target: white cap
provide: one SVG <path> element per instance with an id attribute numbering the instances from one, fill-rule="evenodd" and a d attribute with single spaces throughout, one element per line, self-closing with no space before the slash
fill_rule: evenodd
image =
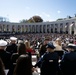
<path id="1" fill-rule="evenodd" d="M 18 44 L 20 43 L 24 43 L 23 42 L 22 40 L 18 40 Z"/>
<path id="2" fill-rule="evenodd" d="M 0 46 L 6 46 L 7 44 L 7 42 L 3 40 L 0 40 Z"/>
<path id="3" fill-rule="evenodd" d="M 10 37 L 10 40 L 17 40 L 17 38 L 15 37 Z"/>
<path id="4" fill-rule="evenodd" d="M 69 43 L 68 46 L 76 46 L 75 44 L 73 44 Z"/>

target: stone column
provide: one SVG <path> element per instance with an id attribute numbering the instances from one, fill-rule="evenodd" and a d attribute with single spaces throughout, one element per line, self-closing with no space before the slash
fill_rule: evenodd
<path id="1" fill-rule="evenodd" d="M 29 33 L 29 25 L 27 25 L 27 33 Z"/>
<path id="2" fill-rule="evenodd" d="M 12 27 L 14 25 L 10 25 L 10 32 L 14 31 L 12 29 Z"/>
<path id="3" fill-rule="evenodd" d="M 23 34 L 25 31 L 25 27 L 24 29 L 25 25 L 23 25 Z"/>
<path id="4" fill-rule="evenodd" d="M 42 26 L 40 24 L 40 33 L 42 33 Z"/>
<path id="5" fill-rule="evenodd" d="M 69 24 L 68 28 L 69 26 L 68 30 L 68 34 L 70 34 L 71 36 L 72 32 L 72 23 L 69 22 Z"/>
<path id="6" fill-rule="evenodd" d="M 43 33 L 46 33 L 46 25 L 43 25 Z"/>
<path id="7" fill-rule="evenodd" d="M 2 32 L 2 25 L 0 23 L 0 32 Z"/>
<path id="8" fill-rule="evenodd" d="M 11 25 L 7 26 L 10 28 L 8 29 L 10 33 L 11 31 Z"/>
<path id="9" fill-rule="evenodd" d="M 55 33 L 55 24 L 53 24 L 53 33 Z"/>
<path id="10" fill-rule="evenodd" d="M 1 32 L 3 32 L 3 25 L 1 25 Z"/>
<path id="11" fill-rule="evenodd" d="M 26 31 L 25 25 L 24 24 L 24 34 Z"/>
<path id="12" fill-rule="evenodd" d="M 32 25 L 30 25 L 30 33 L 32 33 Z"/>
<path id="13" fill-rule="evenodd" d="M 18 34 L 18 25 L 15 26 L 17 27 L 16 31 Z"/>
<path id="14" fill-rule="evenodd" d="M 36 25 L 36 34 L 38 31 L 38 25 Z"/>
<path id="15" fill-rule="evenodd" d="M 60 32 L 60 24 L 58 24 L 57 31 L 59 34 Z"/>
<path id="16" fill-rule="evenodd" d="M 7 27 L 7 32 L 10 32 L 10 25 L 6 25 Z"/>
<path id="17" fill-rule="evenodd" d="M 14 25 L 14 32 L 16 32 L 16 25 Z"/>
<path id="18" fill-rule="evenodd" d="M 33 25 L 31 25 L 31 33 L 35 32 L 33 30 Z"/>
<path id="19" fill-rule="evenodd" d="M 35 28 L 34 32 L 36 33 L 36 25 L 34 25 L 34 30 Z"/>
<path id="20" fill-rule="evenodd" d="M 66 31 L 66 26 L 65 28 L 66 24 L 64 22 L 63 24 L 63 33 L 67 32 Z"/>
<path id="21" fill-rule="evenodd" d="M 18 30 L 18 25 L 15 25 L 15 31 L 17 34 Z"/>
<path id="22" fill-rule="evenodd" d="M 5 23 L 5 30 L 3 31 L 7 32 L 7 25 Z"/>
<path id="23" fill-rule="evenodd" d="M 74 33 L 75 36 L 76 34 L 76 20 L 75 22 Z"/>
<path id="24" fill-rule="evenodd" d="M 28 25 L 28 31 L 30 34 L 30 25 Z"/>
<path id="25" fill-rule="evenodd" d="M 45 25 L 45 33 L 47 33 L 47 25 Z"/>
<path id="26" fill-rule="evenodd" d="M 40 25 L 38 25 L 38 33 L 40 33 Z"/>
<path id="27" fill-rule="evenodd" d="M 51 24 L 51 33 L 53 33 L 53 30 L 54 26 L 55 25 Z"/>
<path id="28" fill-rule="evenodd" d="M 51 24 L 49 27 L 49 31 L 51 34 Z"/>
<path id="29" fill-rule="evenodd" d="M 41 31 L 43 34 L 43 25 L 40 27 L 42 27 L 42 31 Z"/>

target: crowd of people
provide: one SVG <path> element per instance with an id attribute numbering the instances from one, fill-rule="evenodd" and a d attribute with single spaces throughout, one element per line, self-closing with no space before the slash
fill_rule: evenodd
<path id="1" fill-rule="evenodd" d="M 36 34 L 30 34 L 14 35 L 13 37 L 11 36 L 1 36 L 0 39 L 0 74 L 2 75 L 6 75 L 6 71 L 7 73 L 7 75 L 33 75 L 34 70 L 35 71 L 38 72 L 37 69 L 37 67 L 40 68 L 40 75 L 75 75 L 76 73 L 76 37 L 75 35 L 61 34 L 42 33 L 38 33 Z M 32 55 L 37 55 L 37 60 L 35 65 L 32 64 Z M 7 71 L 8 69 L 8 73 Z"/>

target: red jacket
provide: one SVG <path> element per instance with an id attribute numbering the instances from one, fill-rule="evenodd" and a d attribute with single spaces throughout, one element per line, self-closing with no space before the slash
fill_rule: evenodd
<path id="1" fill-rule="evenodd" d="M 31 49 L 26 49 L 26 52 L 30 52 L 32 54 L 36 52 L 34 50 L 30 48 Z"/>

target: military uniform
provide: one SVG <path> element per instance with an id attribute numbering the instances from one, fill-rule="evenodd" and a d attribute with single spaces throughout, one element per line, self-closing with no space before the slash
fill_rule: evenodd
<path id="1" fill-rule="evenodd" d="M 17 53 L 17 47 L 16 43 L 17 39 L 16 37 L 10 37 L 11 43 L 11 44 L 7 46 L 6 51 L 10 52 L 11 54 L 16 53 Z"/>
<path id="2" fill-rule="evenodd" d="M 58 69 L 58 54 L 55 52 L 49 53 L 51 52 L 46 52 L 40 59 L 35 66 L 36 67 L 37 66 L 41 68 L 41 75 L 56 75 L 56 73 Z"/>
<path id="3" fill-rule="evenodd" d="M 56 75 L 59 68 L 58 67 L 58 63 L 59 57 L 57 53 L 53 51 L 53 52 L 46 51 L 48 52 L 44 53 L 44 56 L 43 54 L 37 63 L 36 62 L 35 68 L 36 66 L 40 67 L 41 71 L 41 75 Z M 54 46 L 53 46 L 49 44 L 48 43 L 48 47 L 46 48 L 50 48 L 54 49 Z"/>
<path id="4" fill-rule="evenodd" d="M 11 54 L 5 51 L 5 50 L 7 43 L 6 41 L 2 40 L 0 40 L 0 57 L 2 60 L 4 64 L 5 68 L 5 69 L 9 69 L 8 75 L 12 75 L 13 71 L 12 73 L 12 70 L 13 65 L 10 58 L 11 56 Z"/>
<path id="5" fill-rule="evenodd" d="M 12 53 L 10 54 L 17 53 L 17 45 L 15 44 L 11 44 L 7 46 L 6 51 Z"/>
<path id="6" fill-rule="evenodd" d="M 64 55 L 60 64 L 61 72 L 62 70 L 63 75 L 75 75 L 76 73 L 76 52 L 72 51 L 67 52 L 65 55 Z M 75 47 L 72 46 L 70 46 L 68 47 L 73 49 Z"/>
<path id="7" fill-rule="evenodd" d="M 5 69 L 9 69 L 10 67 L 10 63 L 11 65 L 10 60 L 11 54 L 1 49 L 0 50 L 0 57 L 2 60 L 4 64 L 5 68 Z"/>

